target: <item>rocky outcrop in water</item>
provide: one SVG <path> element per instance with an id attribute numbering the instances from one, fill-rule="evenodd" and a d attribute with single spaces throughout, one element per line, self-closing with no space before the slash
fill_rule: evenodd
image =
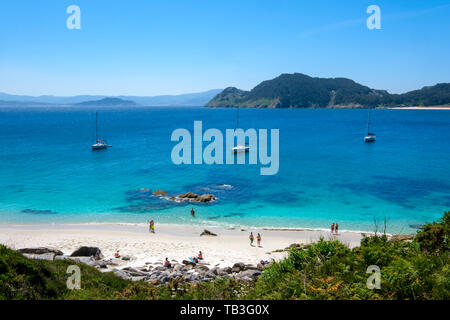
<path id="1" fill-rule="evenodd" d="M 207 203 L 216 200 L 215 196 L 211 194 L 205 194 L 201 195 L 191 192 L 186 192 L 188 193 L 181 194 L 174 197 L 170 197 L 169 200 L 178 201 L 185 201 L 196 202 Z"/>
<path id="2" fill-rule="evenodd" d="M 216 236 L 218 235 L 206 229 L 199 235 L 202 236 Z"/>

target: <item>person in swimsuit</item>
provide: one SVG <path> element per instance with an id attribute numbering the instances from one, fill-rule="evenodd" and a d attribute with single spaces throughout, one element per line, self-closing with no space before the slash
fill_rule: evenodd
<path id="1" fill-rule="evenodd" d="M 154 222 L 152 219 L 150 222 L 149 220 L 149 232 L 151 233 L 155 233 Z"/>
<path id="2" fill-rule="evenodd" d="M 335 227 L 335 231 L 337 235 L 338 233 L 338 225 L 336 222 Z"/>
<path id="3" fill-rule="evenodd" d="M 195 212 L 193 208 L 192 208 L 190 212 L 193 218 L 194 216 L 195 218 Z"/>
<path id="4" fill-rule="evenodd" d="M 171 268 L 171 264 L 167 257 L 166 258 L 164 263 L 164 267 L 169 268 Z"/>
<path id="5" fill-rule="evenodd" d="M 261 245 L 261 236 L 259 232 L 257 235 L 257 244 L 259 248 Z"/>
<path id="6" fill-rule="evenodd" d="M 250 245 L 253 246 L 254 237 L 252 232 L 251 232 L 249 237 L 250 241 Z"/>
<path id="7" fill-rule="evenodd" d="M 203 260 L 202 252 L 200 251 L 199 250 L 198 259 L 199 260 Z"/>
<path id="8" fill-rule="evenodd" d="M 331 232 L 333 235 L 335 226 L 334 222 L 331 226 Z"/>
<path id="9" fill-rule="evenodd" d="M 120 258 L 119 250 L 117 250 L 114 256 L 116 258 Z"/>

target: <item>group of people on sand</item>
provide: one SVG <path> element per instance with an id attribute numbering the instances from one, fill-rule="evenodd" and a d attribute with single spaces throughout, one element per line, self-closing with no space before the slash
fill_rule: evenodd
<path id="1" fill-rule="evenodd" d="M 188 259 L 195 263 L 199 263 L 202 259 L 203 261 L 203 255 L 201 251 L 200 250 L 198 256 L 195 256 Z M 164 267 L 168 268 L 168 269 L 172 268 L 172 264 L 171 263 L 166 256 L 164 263 Z"/>
<path id="2" fill-rule="evenodd" d="M 257 241 L 257 246 L 260 247 L 261 247 L 261 237 L 260 233 L 257 233 L 256 239 Z M 254 238 L 253 232 L 251 232 L 249 237 L 250 241 L 250 246 L 254 247 L 253 246 Z"/>
<path id="3" fill-rule="evenodd" d="M 331 232 L 332 234 L 336 234 L 337 236 L 338 232 L 338 227 L 339 229 L 338 223 L 333 223 L 331 226 Z"/>
<path id="4" fill-rule="evenodd" d="M 188 259 L 195 263 L 198 263 L 203 260 L 203 255 L 201 251 L 200 250 L 198 256 L 191 257 Z"/>

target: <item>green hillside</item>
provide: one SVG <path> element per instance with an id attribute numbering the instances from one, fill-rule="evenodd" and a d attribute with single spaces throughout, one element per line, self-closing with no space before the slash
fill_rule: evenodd
<path id="1" fill-rule="evenodd" d="M 224 90 L 205 105 L 209 107 L 246 107 L 269 108 L 290 108 L 363 107 L 402 106 L 425 106 L 450 104 L 450 83 L 437 85 L 413 91 L 403 94 L 390 94 L 384 90 L 377 90 L 364 86 L 346 78 L 315 78 L 299 73 L 283 74 L 275 79 L 264 81 L 250 91 L 245 91 L 231 87 Z"/>

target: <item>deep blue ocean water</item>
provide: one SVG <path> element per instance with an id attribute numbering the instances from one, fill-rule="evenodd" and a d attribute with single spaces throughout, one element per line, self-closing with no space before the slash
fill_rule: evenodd
<path id="1" fill-rule="evenodd" d="M 367 110 L 341 109 L 240 109 L 241 128 L 280 128 L 280 167 L 277 176 L 260 176 L 260 165 L 174 165 L 171 161 L 171 150 L 176 143 L 170 141 L 172 131 L 179 127 L 193 131 L 193 120 L 203 120 L 203 128 L 234 129 L 237 109 L 182 108 L 136 108 L 132 109 L 88 108 L 54 108 L 0 109 L 0 223 L 105 223 L 109 222 L 144 223 L 149 219 L 162 223 L 216 225 L 226 227 L 248 227 L 329 228 L 332 222 L 338 222 L 341 230 L 355 230 L 374 231 L 374 218 L 381 224 L 387 218 L 387 231 L 391 233 L 408 233 L 416 231 L 413 226 L 439 218 L 445 210 L 450 210 L 450 110 L 373 110 L 372 127 L 378 140 L 372 144 L 363 143 L 363 138 L 366 132 Z M 149 196 L 139 188 L 162 189 L 172 195 L 189 191 L 214 194 L 219 198 L 215 203 L 201 205 L 177 204 Z M 92 152 L 90 148 L 95 138 L 95 111 L 99 111 L 99 128 L 101 137 L 114 146 L 106 151 Z M 196 211 L 195 219 L 188 214 L 192 206 Z"/>

